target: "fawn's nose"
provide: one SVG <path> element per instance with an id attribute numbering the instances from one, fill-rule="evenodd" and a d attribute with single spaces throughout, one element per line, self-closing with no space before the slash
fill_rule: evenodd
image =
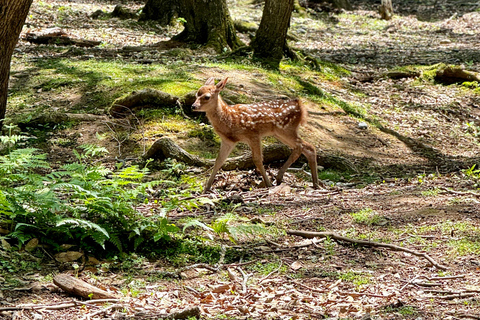
<path id="1" fill-rule="evenodd" d="M 192 111 L 196 111 L 200 108 L 201 104 L 199 100 L 200 99 L 196 99 L 196 100 L 192 105 Z"/>

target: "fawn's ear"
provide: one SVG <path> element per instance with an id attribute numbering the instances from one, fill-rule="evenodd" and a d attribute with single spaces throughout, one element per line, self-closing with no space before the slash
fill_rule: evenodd
<path id="1" fill-rule="evenodd" d="M 207 79 L 204 85 L 215 85 L 214 78 L 215 77 L 211 77 Z"/>
<path id="2" fill-rule="evenodd" d="M 216 91 L 219 92 L 224 89 L 225 86 L 228 79 L 228 77 L 227 77 L 224 79 L 218 83 L 217 83 L 216 87 Z"/>

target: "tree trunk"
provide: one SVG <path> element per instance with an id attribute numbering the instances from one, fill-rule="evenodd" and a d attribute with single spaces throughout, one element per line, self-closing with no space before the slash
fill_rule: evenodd
<path id="1" fill-rule="evenodd" d="M 252 41 L 251 46 L 254 51 L 254 57 L 263 61 L 267 64 L 275 68 L 278 68 L 280 62 L 284 55 L 285 49 L 287 48 L 286 37 L 289 26 L 294 4 L 294 0 L 287 0 L 283 1 L 273 0 L 266 0 L 260 25 L 255 37 Z"/>
<path id="2" fill-rule="evenodd" d="M 178 17 L 178 10 L 177 1 L 171 0 L 147 0 L 146 4 L 142 10 L 142 13 L 139 19 L 141 21 L 149 20 L 153 20 L 158 21 L 160 25 L 165 26 L 171 24 L 174 18 Z"/>
<path id="3" fill-rule="evenodd" d="M 29 10 L 31 4 L 33 0 L 0 0 L 0 130 L 1 130 L 5 116 L 7 102 L 8 84 L 10 72 L 10 67 L 11 57 Z"/>
<path id="4" fill-rule="evenodd" d="M 379 12 L 381 16 L 382 19 L 386 20 L 390 20 L 393 16 L 393 10 L 392 1 L 390 0 L 381 0 L 381 4 L 379 8 Z"/>
<path id="5" fill-rule="evenodd" d="M 208 46 L 214 48 L 216 52 L 220 53 L 230 49 L 235 49 L 243 45 L 243 44 L 237 36 L 235 30 L 233 22 L 231 18 L 227 7 L 226 0 L 179 0 L 179 15 L 186 20 L 185 29 L 178 35 L 172 39 L 187 42 L 191 42 Z"/>

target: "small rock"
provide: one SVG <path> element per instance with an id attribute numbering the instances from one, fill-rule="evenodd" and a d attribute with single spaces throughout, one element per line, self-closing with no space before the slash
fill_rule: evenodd
<path id="1" fill-rule="evenodd" d="M 364 130 L 368 128 L 368 124 L 365 122 L 359 122 L 358 124 L 358 128 Z"/>

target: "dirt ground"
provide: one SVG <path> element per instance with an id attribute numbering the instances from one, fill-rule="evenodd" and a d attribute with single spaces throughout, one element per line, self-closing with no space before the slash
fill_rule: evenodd
<path id="1" fill-rule="evenodd" d="M 370 122 L 364 130 L 358 124 L 363 121 L 336 107 L 304 101 L 311 112 L 308 123 L 301 129 L 302 136 L 323 152 L 343 157 L 355 165 L 359 171 L 337 181 L 324 180 L 326 188 L 314 191 L 297 171 L 287 172 L 284 184 L 267 190 L 254 186 L 258 179 L 253 172 L 221 172 L 215 184 L 218 190 L 208 195 L 212 198 L 240 199 L 235 212 L 250 219 L 277 225 L 280 230 L 332 231 L 350 238 L 393 244 L 426 254 L 447 269 L 437 268 L 424 257 L 407 252 L 358 245 L 326 238 L 310 240 L 280 232 L 274 240 L 252 241 L 247 238 L 233 246 L 257 257 L 252 263 L 243 261 L 213 269 L 203 265 L 183 270 L 181 279 L 145 281 L 146 277 L 172 267 L 144 260 L 134 267 L 144 273 L 141 277 L 128 278 L 93 267 L 78 277 L 112 292 L 119 298 L 109 304 L 77 304 L 70 308 L 61 305 L 76 300 L 48 281 L 38 281 L 47 271 L 18 275 L 22 286 L 0 290 L 0 319 L 159 319 L 177 310 L 197 306 L 205 319 L 480 319 L 480 210 L 478 178 L 462 171 L 479 162 L 480 94 L 463 86 L 424 82 L 410 77 L 395 79 L 385 76 L 386 71 L 407 65 L 462 64 L 470 71 L 480 72 L 480 15 L 478 4 L 471 2 L 436 1 L 419 5 L 413 0 L 397 5 L 395 18 L 388 22 L 376 20 L 375 25 L 365 26 L 376 16 L 376 1 L 354 1 L 355 11 L 346 13 L 317 13 L 318 17 L 293 17 L 291 31 L 295 38 L 291 44 L 322 60 L 339 64 L 351 72 L 339 81 L 322 81 L 313 77 L 308 80 L 337 99 L 364 108 L 369 118 L 378 120 L 389 131 L 381 130 Z M 116 3 L 107 1 L 69 1 L 48 0 L 33 4 L 25 33 L 61 24 L 72 36 L 107 42 L 114 47 L 154 44 L 168 39 L 179 30 L 170 27 L 163 34 L 127 27 L 119 21 L 92 20 L 87 16 L 99 8 L 110 13 Z M 280 95 L 263 75 L 251 75 L 248 70 L 225 70 L 202 66 L 195 75 L 198 79 L 230 77 L 227 94 L 244 94 L 256 101 L 272 99 Z M 21 78 L 14 77 L 24 59 L 38 59 L 51 53 L 47 47 L 38 47 L 21 40 L 16 51 L 11 86 L 18 86 Z M 107 130 L 101 122 L 85 122 L 57 134 L 78 137 L 78 144 L 96 139 L 96 134 Z M 260 22 L 261 10 L 259 6 L 231 0 L 229 4 L 232 17 Z M 214 213 L 205 208 L 190 212 L 174 211 L 172 218 L 201 215 L 209 219 Z M 58 147 L 51 152 L 51 160 L 64 161 L 69 154 L 68 147 Z M 112 48 L 103 50 L 86 49 L 86 55 L 104 58 L 112 53 Z M 72 94 L 62 103 L 76 109 L 82 101 L 78 95 Z M 72 13 L 60 17 L 59 10 L 45 10 L 45 6 L 72 8 Z M 275 265 L 266 274 L 251 265 Z M 139 52 L 132 60 L 150 59 L 149 53 Z M 123 1 L 126 6 L 137 10 L 143 3 Z M 113 142 L 106 145 L 113 153 L 117 145 Z M 372 174 L 372 182 L 366 182 L 365 174 Z M 273 176 L 277 169 L 273 166 L 267 170 Z"/>

